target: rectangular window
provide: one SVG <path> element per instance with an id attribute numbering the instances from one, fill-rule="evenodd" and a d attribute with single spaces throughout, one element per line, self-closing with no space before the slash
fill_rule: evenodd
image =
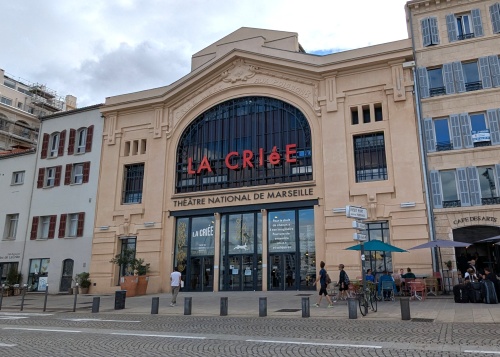
<path id="1" fill-rule="evenodd" d="M 56 157 L 58 156 L 59 144 L 59 133 L 54 133 L 56 134 L 51 135 L 49 145 L 49 157 Z"/>
<path id="2" fill-rule="evenodd" d="M 474 33 L 472 23 L 472 18 L 470 14 L 465 14 L 463 15 L 457 15 L 456 18 L 457 36 L 458 40 L 469 39 L 467 38 L 472 38 L 474 37 Z"/>
<path id="3" fill-rule="evenodd" d="M 380 103 L 376 103 L 374 106 L 375 122 L 383 121 L 383 117 L 382 106 Z"/>
<path id="4" fill-rule="evenodd" d="M 448 170 L 444 171 L 440 171 L 441 182 L 443 199 L 443 208 L 455 207 L 459 207 L 461 206 L 458 194 L 457 187 L 456 173 L 455 170 Z"/>
<path id="5" fill-rule="evenodd" d="M 352 125 L 356 125 L 359 124 L 359 120 L 358 111 L 357 107 L 352 107 L 351 110 L 351 121 Z"/>
<path id="6" fill-rule="evenodd" d="M 25 171 L 16 171 L 18 172 L 13 172 L 11 184 L 14 185 L 19 185 L 24 183 L 24 177 Z"/>
<path id="7" fill-rule="evenodd" d="M 87 137 L 87 128 L 82 128 L 77 131 L 77 142 L 76 153 L 85 153 Z"/>
<path id="8" fill-rule="evenodd" d="M 142 194 L 144 174 L 144 163 L 138 164 L 126 165 L 124 171 L 124 179 L 123 188 L 122 203 L 126 204 L 131 203 L 142 203 Z"/>
<path id="9" fill-rule="evenodd" d="M 362 107 L 363 117 L 363 123 L 370 123 L 371 120 L 370 115 L 370 107 L 368 106 L 364 106 Z"/>
<path id="10" fill-rule="evenodd" d="M 421 20 L 422 42 L 423 46 L 425 47 L 439 44 L 439 31 L 437 23 L 437 17 L 429 17 Z"/>
<path id="11" fill-rule="evenodd" d="M 51 221 L 51 216 L 44 216 L 40 217 L 40 225 L 38 238 L 42 239 L 46 239 L 49 238 L 50 225 Z"/>
<path id="12" fill-rule="evenodd" d="M 45 173 L 45 182 L 44 187 L 52 187 L 55 185 L 56 167 L 49 167 L 51 168 L 46 168 Z"/>
<path id="13" fill-rule="evenodd" d="M 384 270 L 391 271 L 393 270 L 392 256 L 391 252 L 384 252 L 384 254 L 379 254 L 373 251 L 365 253 L 366 255 L 365 268 L 370 269 L 376 274 L 376 279 L 380 278 L 378 274 L 382 274 Z M 377 240 L 385 243 L 390 244 L 389 225 L 387 221 L 368 223 L 366 232 L 368 241 L 373 241 Z"/>
<path id="14" fill-rule="evenodd" d="M 78 163 L 80 164 L 74 164 L 72 168 L 71 181 L 72 184 L 82 184 L 83 182 L 83 172 L 84 164 L 82 163 Z"/>
<path id="15" fill-rule="evenodd" d="M 384 133 L 375 133 L 371 134 L 354 136 L 353 140 L 354 144 L 354 148 L 356 177 L 356 182 L 387 180 L 387 167 L 385 149 Z"/>
<path id="16" fill-rule="evenodd" d="M 500 33 L 500 3 L 497 2 L 489 7 L 490 11 L 493 33 Z"/>
<path id="17" fill-rule="evenodd" d="M 466 91 L 473 91 L 482 89 L 482 82 L 480 77 L 478 65 L 477 61 L 472 62 L 464 63 L 463 62 L 462 66 L 465 79 L 465 87 Z"/>
<path id="18" fill-rule="evenodd" d="M 472 139 L 474 147 L 487 146 L 491 146 L 491 138 L 490 131 L 488 127 L 485 113 L 475 113 L 475 114 L 469 114 L 471 126 L 472 132 L 471 130 Z"/>
<path id="19" fill-rule="evenodd" d="M 75 214 L 68 214 L 67 219 L 67 225 L 68 223 L 67 230 L 67 236 L 72 237 L 76 237 L 77 235 L 78 224 L 79 214 L 77 213 L 73 213 Z"/>
<path id="20" fill-rule="evenodd" d="M 2 96 L 1 98 L 0 96 L 0 102 L 7 105 L 12 106 L 12 99 L 7 98 Z"/>
<path id="21" fill-rule="evenodd" d="M 3 239 L 15 239 L 16 237 L 17 230 L 19 217 L 19 214 L 8 214 L 6 217 L 5 230 Z"/>
<path id="22" fill-rule="evenodd" d="M 437 67 L 439 68 L 432 68 L 427 70 L 429 81 L 429 86 L 430 96 L 435 96 L 442 95 L 446 94 L 443 77 L 443 71 L 442 67 Z"/>
<path id="23" fill-rule="evenodd" d="M 448 118 L 444 118 L 442 119 L 438 119 L 434 120 L 434 124 L 436 140 L 436 151 L 441 151 L 452 150 L 453 146 L 451 141 L 449 125 Z"/>
<path id="24" fill-rule="evenodd" d="M 498 197 L 496 185 L 495 170 L 495 166 L 482 166 L 477 168 L 479 176 L 479 182 L 481 193 L 481 197 L 484 201 L 484 199 L 490 199 Z"/>

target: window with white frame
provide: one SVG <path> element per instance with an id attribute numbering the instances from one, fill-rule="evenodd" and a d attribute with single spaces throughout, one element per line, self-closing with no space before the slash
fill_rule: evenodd
<path id="1" fill-rule="evenodd" d="M 14 173 L 13 171 L 11 184 L 14 185 L 20 185 L 24 183 L 24 177 L 25 171 L 17 171 L 15 172 Z"/>
<path id="2" fill-rule="evenodd" d="M 82 128 L 77 131 L 76 138 L 76 153 L 85 153 L 86 149 L 87 135 L 87 128 Z"/>
<path id="3" fill-rule="evenodd" d="M 12 106 L 12 99 L 5 97 L 1 96 L 0 98 L 0 102 L 7 105 Z"/>
<path id="4" fill-rule="evenodd" d="M 72 214 L 68 214 L 67 222 L 67 236 L 70 237 L 76 237 L 77 235 L 78 229 L 79 215 L 78 213 L 74 213 Z"/>
<path id="5" fill-rule="evenodd" d="M 40 219 L 39 231 L 38 238 L 42 239 L 46 239 L 49 238 L 50 225 L 51 221 L 51 216 L 41 216 Z"/>
<path id="6" fill-rule="evenodd" d="M 82 184 L 83 182 L 84 163 L 80 163 L 78 164 L 74 164 L 72 168 L 71 181 L 72 184 Z"/>
<path id="7" fill-rule="evenodd" d="M 19 214 L 15 213 L 17 214 L 8 214 L 6 217 L 5 228 L 4 235 L 4 239 L 15 239 L 16 237 L 17 230 L 19 218 Z"/>
<path id="8" fill-rule="evenodd" d="M 481 192 L 481 200 L 489 199 L 498 198 L 498 192 L 496 183 L 497 179 L 495 175 L 495 166 L 491 165 L 489 166 L 485 166 L 477 167 L 479 180 L 479 184 Z"/>
<path id="9" fill-rule="evenodd" d="M 56 157 L 58 156 L 59 146 L 60 134 L 58 133 L 54 133 L 50 136 L 49 147 L 49 157 Z"/>
<path id="10" fill-rule="evenodd" d="M 473 9 L 469 12 L 457 14 L 450 14 L 446 15 L 447 29 L 449 42 L 453 42 L 467 39 L 476 37 L 480 37 L 484 35 L 482 23 L 481 13 L 480 9 Z"/>
<path id="11" fill-rule="evenodd" d="M 45 180 L 44 187 L 53 187 L 55 184 L 56 171 L 56 167 L 50 167 L 45 169 Z"/>
<path id="12" fill-rule="evenodd" d="M 445 170 L 440 172 L 441 184 L 442 187 L 443 205 L 444 208 L 451 207 L 460 207 L 460 202 L 458 194 L 457 187 L 456 170 Z"/>

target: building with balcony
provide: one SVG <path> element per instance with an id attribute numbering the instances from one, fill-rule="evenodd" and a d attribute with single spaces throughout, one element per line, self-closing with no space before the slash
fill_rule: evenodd
<path id="1" fill-rule="evenodd" d="M 420 119 L 422 124 L 426 171 L 428 175 L 430 201 L 433 209 L 435 238 L 475 243 L 467 249 L 443 250 L 443 261 L 451 260 L 455 262 L 453 268 L 463 269 L 463 263 L 477 255 L 479 259 L 479 268 L 490 265 L 498 274 L 500 258 L 499 246 L 478 241 L 500 235 L 500 11 L 500 2 L 491 0 L 485 1 L 474 0 L 466 1 L 415 0 L 407 2 L 408 29 L 413 41 L 415 56 Z"/>
<path id="2" fill-rule="evenodd" d="M 429 241 L 415 110 L 412 70 L 403 65 L 414 58 L 410 39 L 321 56 L 306 53 L 300 45 L 297 33 L 248 28 L 242 28 L 193 55 L 191 73 L 166 87 L 110 97 L 101 109 L 105 121 L 102 139 L 102 155 L 94 231 L 91 271 L 93 292 L 113 292 L 126 269 L 109 263 L 112 258 L 129 248 L 151 265 L 149 293 L 170 290 L 170 273 L 174 266 L 180 268 L 188 291 L 312 290 L 320 261 L 325 261 L 331 275 L 342 262 L 352 278 L 361 274 L 360 253 L 343 250 L 354 244 L 352 222 L 345 214 L 345 205 L 363 206 L 368 210 L 367 237 L 407 248 Z M 432 269 L 429 251 L 399 254 L 366 253 L 367 266 L 378 272 L 409 266 L 418 274 L 426 274 Z"/>
<path id="3" fill-rule="evenodd" d="M 36 147 L 40 123 L 39 118 L 44 116 L 53 114 L 57 112 L 76 109 L 76 97 L 68 95 L 64 99 L 58 96 L 56 92 L 42 84 L 34 83 L 6 74 L 4 70 L 0 69 L 0 150 L 7 150 L 14 147 L 25 148 L 31 148 Z"/>

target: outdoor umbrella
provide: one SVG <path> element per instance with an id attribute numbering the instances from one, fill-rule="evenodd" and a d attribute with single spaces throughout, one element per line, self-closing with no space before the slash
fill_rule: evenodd
<path id="1" fill-rule="evenodd" d="M 411 250 L 421 249 L 428 248 L 438 248 L 439 254 L 439 260 L 437 265 L 439 270 L 440 264 L 440 262 L 442 262 L 441 250 L 439 249 L 442 247 L 446 248 L 453 247 L 467 247 L 472 244 L 462 242 L 446 240 L 436 240 L 434 241 L 430 241 L 426 243 L 410 248 L 408 249 Z M 446 294 L 447 293 L 445 288 L 444 279 L 440 279 L 442 280 L 443 290 L 444 294 Z"/>
<path id="2" fill-rule="evenodd" d="M 496 235 L 498 236 L 495 236 L 488 238 L 480 240 L 474 243 L 482 243 L 495 242 L 499 242 L 500 240 L 500 235 Z"/>
<path id="3" fill-rule="evenodd" d="M 365 243 L 364 244 L 364 250 L 367 251 L 373 251 L 394 252 L 408 252 L 405 250 L 381 241 L 377 240 L 373 240 Z M 347 248 L 344 249 L 346 250 L 361 250 L 361 248 L 360 244 L 358 244 Z"/>

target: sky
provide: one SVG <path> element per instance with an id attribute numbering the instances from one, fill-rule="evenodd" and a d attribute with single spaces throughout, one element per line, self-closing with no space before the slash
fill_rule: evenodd
<path id="1" fill-rule="evenodd" d="M 325 54 L 408 38 L 404 7 L 406 0 L 170 0 L 44 0 L 18 0 L 3 2 L 0 31 L 3 35 L 0 51 L 0 67 L 11 77 L 29 82 L 43 84 L 63 97 L 68 94 L 76 96 L 78 108 L 105 102 L 106 97 L 169 85 L 189 73 L 192 55 L 241 27 L 250 27 L 298 33 L 300 43 L 307 53 Z"/>

